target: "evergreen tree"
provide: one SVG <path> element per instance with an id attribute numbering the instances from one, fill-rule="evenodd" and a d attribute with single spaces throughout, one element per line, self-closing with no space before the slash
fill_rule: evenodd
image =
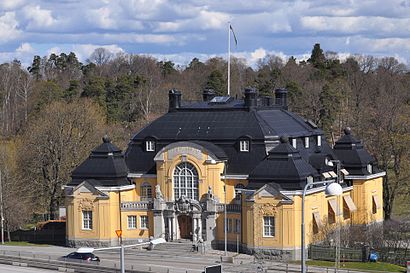
<path id="1" fill-rule="evenodd" d="M 206 84 L 206 88 L 212 89 L 216 91 L 215 92 L 217 96 L 222 96 L 226 95 L 225 85 L 225 81 L 222 74 L 219 70 L 213 70 L 209 76 Z"/>

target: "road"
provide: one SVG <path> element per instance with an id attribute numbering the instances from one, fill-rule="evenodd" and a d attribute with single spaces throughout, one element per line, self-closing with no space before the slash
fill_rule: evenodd
<path id="1" fill-rule="evenodd" d="M 205 255 L 195 252 L 184 252 L 171 249 L 156 250 L 148 251 L 144 249 L 131 249 L 127 248 L 125 252 L 125 270 L 131 269 L 162 273 L 198 273 L 202 272 L 206 266 L 219 264 L 223 252 L 215 250 L 210 251 Z M 289 267 L 290 272 L 300 272 L 300 266 L 296 264 L 292 264 L 286 265 L 286 263 L 275 261 L 265 261 L 261 263 L 256 263 L 251 255 L 240 254 L 235 256 L 235 263 L 231 264 L 223 263 L 223 272 L 230 273 L 265 272 L 285 272 L 287 267 Z M 54 260 L 60 257 L 76 250 L 72 248 L 52 246 L 35 246 L 31 247 L 27 246 L 8 246 L 0 245 L 0 255 L 7 255 Z M 119 250 L 106 250 L 94 252 L 101 258 L 101 265 L 111 267 L 119 268 Z M 333 272 L 332 269 L 309 267 L 309 272 L 315 273 L 324 272 Z M 0 271 L 1 272 L 54 272 L 52 271 L 35 271 L 31 270 L 27 271 Z M 346 270 L 339 270 L 339 272 L 349 272 Z M 231 256 L 236 253 L 230 253 Z"/>
<path id="2" fill-rule="evenodd" d="M 0 273 L 47 273 L 58 272 L 60 271 L 56 271 L 50 270 L 40 269 L 28 267 L 12 266 L 10 265 L 0 264 Z"/>

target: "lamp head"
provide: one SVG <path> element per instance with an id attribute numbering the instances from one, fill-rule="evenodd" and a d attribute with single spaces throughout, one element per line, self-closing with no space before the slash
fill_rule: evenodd
<path id="1" fill-rule="evenodd" d="M 328 185 L 325 190 L 326 195 L 334 196 L 338 196 L 342 194 L 343 192 L 343 190 L 340 184 L 335 182 Z"/>
<path id="2" fill-rule="evenodd" d="M 334 163 L 330 160 L 327 158 L 325 160 L 325 164 L 328 166 L 333 167 L 334 165 Z"/>

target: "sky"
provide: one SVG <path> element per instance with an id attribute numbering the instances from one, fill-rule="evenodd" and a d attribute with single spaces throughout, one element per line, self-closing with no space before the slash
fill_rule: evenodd
<path id="1" fill-rule="evenodd" d="M 249 65 L 254 65 L 257 60 L 269 54 L 280 56 L 285 59 L 293 55 L 300 59 L 309 56 L 314 44 L 319 42 L 324 51 L 338 52 L 342 58 L 354 54 L 395 57 L 400 61 L 410 65 L 410 0 L 239 0 L 65 0 L 0 0 L 0 63 L 18 59 L 24 64 L 30 64 L 34 55 L 44 56 L 53 53 L 74 52 L 83 63 L 97 47 L 103 47 L 114 53 L 150 54 L 162 60 L 170 60 L 181 65 L 187 65 L 194 56 L 202 60 L 215 56 L 226 57 L 228 34 L 228 22 L 231 22 L 238 41 L 237 47 L 232 43 L 232 55 L 245 59 Z"/>

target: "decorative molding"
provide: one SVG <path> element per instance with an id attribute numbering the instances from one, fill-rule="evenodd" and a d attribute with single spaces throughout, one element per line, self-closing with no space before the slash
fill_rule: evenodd
<path id="1" fill-rule="evenodd" d="M 131 184 L 133 185 L 122 186 L 106 187 L 95 187 L 96 189 L 100 191 L 107 192 L 125 191 L 135 189 L 135 184 Z"/>
<path id="2" fill-rule="evenodd" d="M 261 216 L 272 216 L 276 214 L 277 213 L 277 209 L 275 205 L 271 203 L 265 203 L 263 204 L 255 204 L 257 207 L 257 213 Z"/>
<path id="3" fill-rule="evenodd" d="M 136 173 L 129 173 L 128 176 L 128 178 L 156 178 L 157 176 L 156 174 L 152 174 Z"/>
<path id="4" fill-rule="evenodd" d="M 87 198 L 83 198 L 79 200 L 78 211 L 80 211 L 80 212 L 84 210 L 91 211 L 94 209 L 94 203 L 93 199 Z"/>

